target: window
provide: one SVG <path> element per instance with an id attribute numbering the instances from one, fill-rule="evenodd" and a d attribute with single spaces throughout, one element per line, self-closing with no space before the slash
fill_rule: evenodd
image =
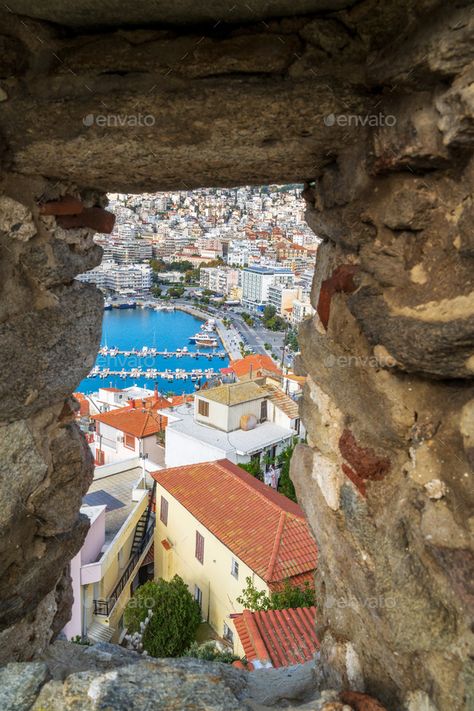
<path id="1" fill-rule="evenodd" d="M 202 609 L 202 592 L 200 588 L 196 585 L 195 584 L 194 593 L 194 598 L 198 603 L 200 608 Z"/>
<path id="2" fill-rule="evenodd" d="M 204 538 L 197 530 L 196 533 L 195 556 L 202 565 L 204 561 Z"/>
<path id="3" fill-rule="evenodd" d="M 228 623 L 224 623 L 224 632 L 223 637 L 232 644 L 233 644 L 233 632 L 227 624 Z"/>
<path id="4" fill-rule="evenodd" d="M 160 508 L 160 521 L 165 525 L 167 525 L 168 521 L 168 501 L 162 496 L 161 495 Z"/>
<path id="5" fill-rule="evenodd" d="M 198 399 L 198 414 L 202 416 L 207 417 L 209 416 L 209 404 L 206 400 Z"/>
<path id="6" fill-rule="evenodd" d="M 295 420 L 294 429 L 297 433 L 298 434 L 300 434 L 300 418 L 296 418 Z"/>
<path id="7" fill-rule="evenodd" d="M 135 450 L 135 437 L 132 435 L 125 433 L 124 438 L 124 446 L 127 448 Z"/>
<path id="8" fill-rule="evenodd" d="M 261 408 L 260 421 L 263 422 L 267 420 L 267 400 L 263 400 L 261 403 Z"/>
<path id="9" fill-rule="evenodd" d="M 232 576 L 238 579 L 239 571 L 239 565 L 238 561 L 233 558 L 232 557 L 231 568 L 231 572 Z"/>

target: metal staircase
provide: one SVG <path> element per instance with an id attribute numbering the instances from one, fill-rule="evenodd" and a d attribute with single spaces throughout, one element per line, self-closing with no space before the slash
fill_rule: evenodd
<path id="1" fill-rule="evenodd" d="M 129 561 L 124 572 L 114 588 L 108 598 L 102 599 L 94 600 L 94 614 L 109 617 L 118 599 L 129 581 L 147 546 L 153 537 L 155 526 L 155 514 L 154 510 L 156 491 L 156 482 L 154 482 L 152 489 L 149 493 L 149 501 L 147 507 L 138 521 L 134 534 Z"/>

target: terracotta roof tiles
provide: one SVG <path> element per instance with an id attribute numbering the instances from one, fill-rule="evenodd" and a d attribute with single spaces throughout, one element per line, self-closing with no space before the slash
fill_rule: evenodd
<path id="1" fill-rule="evenodd" d="M 274 610 L 251 612 L 247 610 L 240 614 L 233 616 L 233 621 L 243 647 L 247 661 L 253 663 L 257 661 L 264 665 L 270 664 L 276 668 L 303 663 L 312 659 L 319 646 L 315 630 L 316 607 L 308 607 L 279 610 Z"/>
<path id="2" fill-rule="evenodd" d="M 311 579 L 317 563 L 317 548 L 302 509 L 296 504 L 226 459 L 159 470 L 153 474 L 154 479 L 186 508 L 192 515 L 239 558 L 272 587 L 288 578 L 308 574 Z"/>
<path id="3" fill-rule="evenodd" d="M 251 370 L 254 377 L 261 375 L 268 371 L 269 372 L 281 375 L 281 371 L 274 362 L 271 357 L 265 354 L 253 354 L 241 359 L 232 361 L 229 366 L 238 378 L 244 377 L 249 375 Z"/>

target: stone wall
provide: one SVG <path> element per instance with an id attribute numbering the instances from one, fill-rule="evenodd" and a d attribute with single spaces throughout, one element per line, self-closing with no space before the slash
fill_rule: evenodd
<path id="1" fill-rule="evenodd" d="M 473 89 L 474 29 L 471 3 L 434 0 L 336 0 L 238 4 L 232 17 L 227 3 L 211 0 L 205 12 L 190 2 L 126 4 L 113 0 L 100 4 L 79 0 L 70 9 L 56 1 L 10 0 L 1 18 L 0 99 L 1 164 L 0 261 L 1 463 L 0 642 L 2 659 L 29 659 L 43 649 L 64 623 L 69 610 L 67 562 L 80 547 L 86 528 L 77 511 L 93 471 L 88 450 L 71 419 L 74 405 L 69 396 L 92 365 L 99 342 L 102 302 L 94 288 L 74 282 L 74 276 L 98 263 L 101 252 L 92 243 L 93 229 L 43 213 L 38 206 L 69 194 L 88 208 L 103 208 L 105 190 L 136 191 L 305 180 L 309 223 L 323 240 L 312 291 L 317 316 L 301 328 L 302 355 L 298 367 L 309 376 L 301 412 L 309 434 L 293 461 L 293 477 L 321 549 L 317 585 L 322 685 L 370 691 L 392 709 L 458 711 L 468 702 L 469 611 L 474 595 L 468 579 L 473 554 L 469 528 L 469 464 L 473 450 L 473 406 L 468 385 L 473 373 Z"/>
<path id="2" fill-rule="evenodd" d="M 410 699 L 430 698 L 432 705 L 412 708 L 463 709 L 472 690 L 472 671 L 469 667 L 469 612 L 473 610 L 472 491 L 471 476 L 473 423 L 474 323 L 472 221 L 473 150 L 473 88 L 469 62 L 474 58 L 473 19 L 470 7 L 420 30 L 386 56 L 375 57 L 368 75 L 383 89 L 377 109 L 393 126 L 350 127 L 354 149 L 337 152 L 331 165 L 320 171 L 306 190 L 308 224 L 326 240 L 319 252 L 312 296 L 317 315 L 300 329 L 302 352 L 299 368 L 309 375 L 302 411 L 308 434 L 308 445 L 301 445 L 293 461 L 292 475 L 322 551 L 317 577 L 323 673 L 327 682 L 367 689 L 393 708 Z"/>
<path id="3" fill-rule="evenodd" d="M 65 191 L 74 192 L 74 186 L 52 185 L 40 178 L 34 181 L 18 178 L 5 180 L 0 205 L 1 296 L 0 301 L 0 361 L 2 365 L 0 398 L 0 660 L 28 659 L 43 649 L 69 618 L 71 604 L 67 563 L 79 549 L 87 529 L 87 519 L 79 515 L 81 500 L 92 478 L 93 464 L 91 452 L 73 419 L 77 403 L 69 396 L 93 364 L 100 339 L 103 300 L 95 288 L 74 281 L 75 275 L 100 263 L 101 249 L 92 242 L 92 230 L 65 231 L 58 226 L 54 217 L 39 215 L 37 202 L 60 197 Z"/>

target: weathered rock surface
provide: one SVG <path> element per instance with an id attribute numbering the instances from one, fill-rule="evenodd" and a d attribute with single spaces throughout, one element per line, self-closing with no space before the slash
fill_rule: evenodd
<path id="1" fill-rule="evenodd" d="M 300 709 L 304 711 L 385 711 L 382 705 L 368 695 L 328 690 L 318 691 L 315 685 L 316 676 L 313 662 L 281 669 L 264 669 L 249 673 L 224 664 L 199 661 L 193 658 L 159 659 L 144 657 L 115 645 L 103 643 L 87 647 L 57 640 L 37 663 L 29 664 L 10 664 L 0 669 L 0 706 L 17 711 L 66 711 L 70 709 L 86 709 L 111 708 L 117 711 L 131 709 L 163 709 L 215 711 L 234 709 L 241 711 L 264 711 L 275 708 Z M 354 701 L 343 700 L 344 693 Z"/>
<path id="2" fill-rule="evenodd" d="M 42 179 L 28 184 L 19 176 L 6 180 L 0 220 L 1 283 L 0 330 L 0 360 L 2 368 L 0 428 L 0 661 L 31 658 L 43 649 L 68 621 L 71 605 L 69 576 L 65 570 L 71 558 L 80 548 L 87 529 L 87 520 L 78 516 L 81 499 L 91 482 L 93 467 L 92 455 L 74 420 L 74 405 L 69 396 L 93 363 L 100 337 L 102 298 L 96 290 L 73 280 L 75 275 L 97 263 L 100 253 L 92 242 L 92 232 L 84 230 L 64 231 L 56 226 L 53 217 L 39 217 L 34 201 L 52 195 L 60 195 L 63 188 L 58 184 L 52 186 Z M 101 198 L 86 193 L 86 203 Z"/>

